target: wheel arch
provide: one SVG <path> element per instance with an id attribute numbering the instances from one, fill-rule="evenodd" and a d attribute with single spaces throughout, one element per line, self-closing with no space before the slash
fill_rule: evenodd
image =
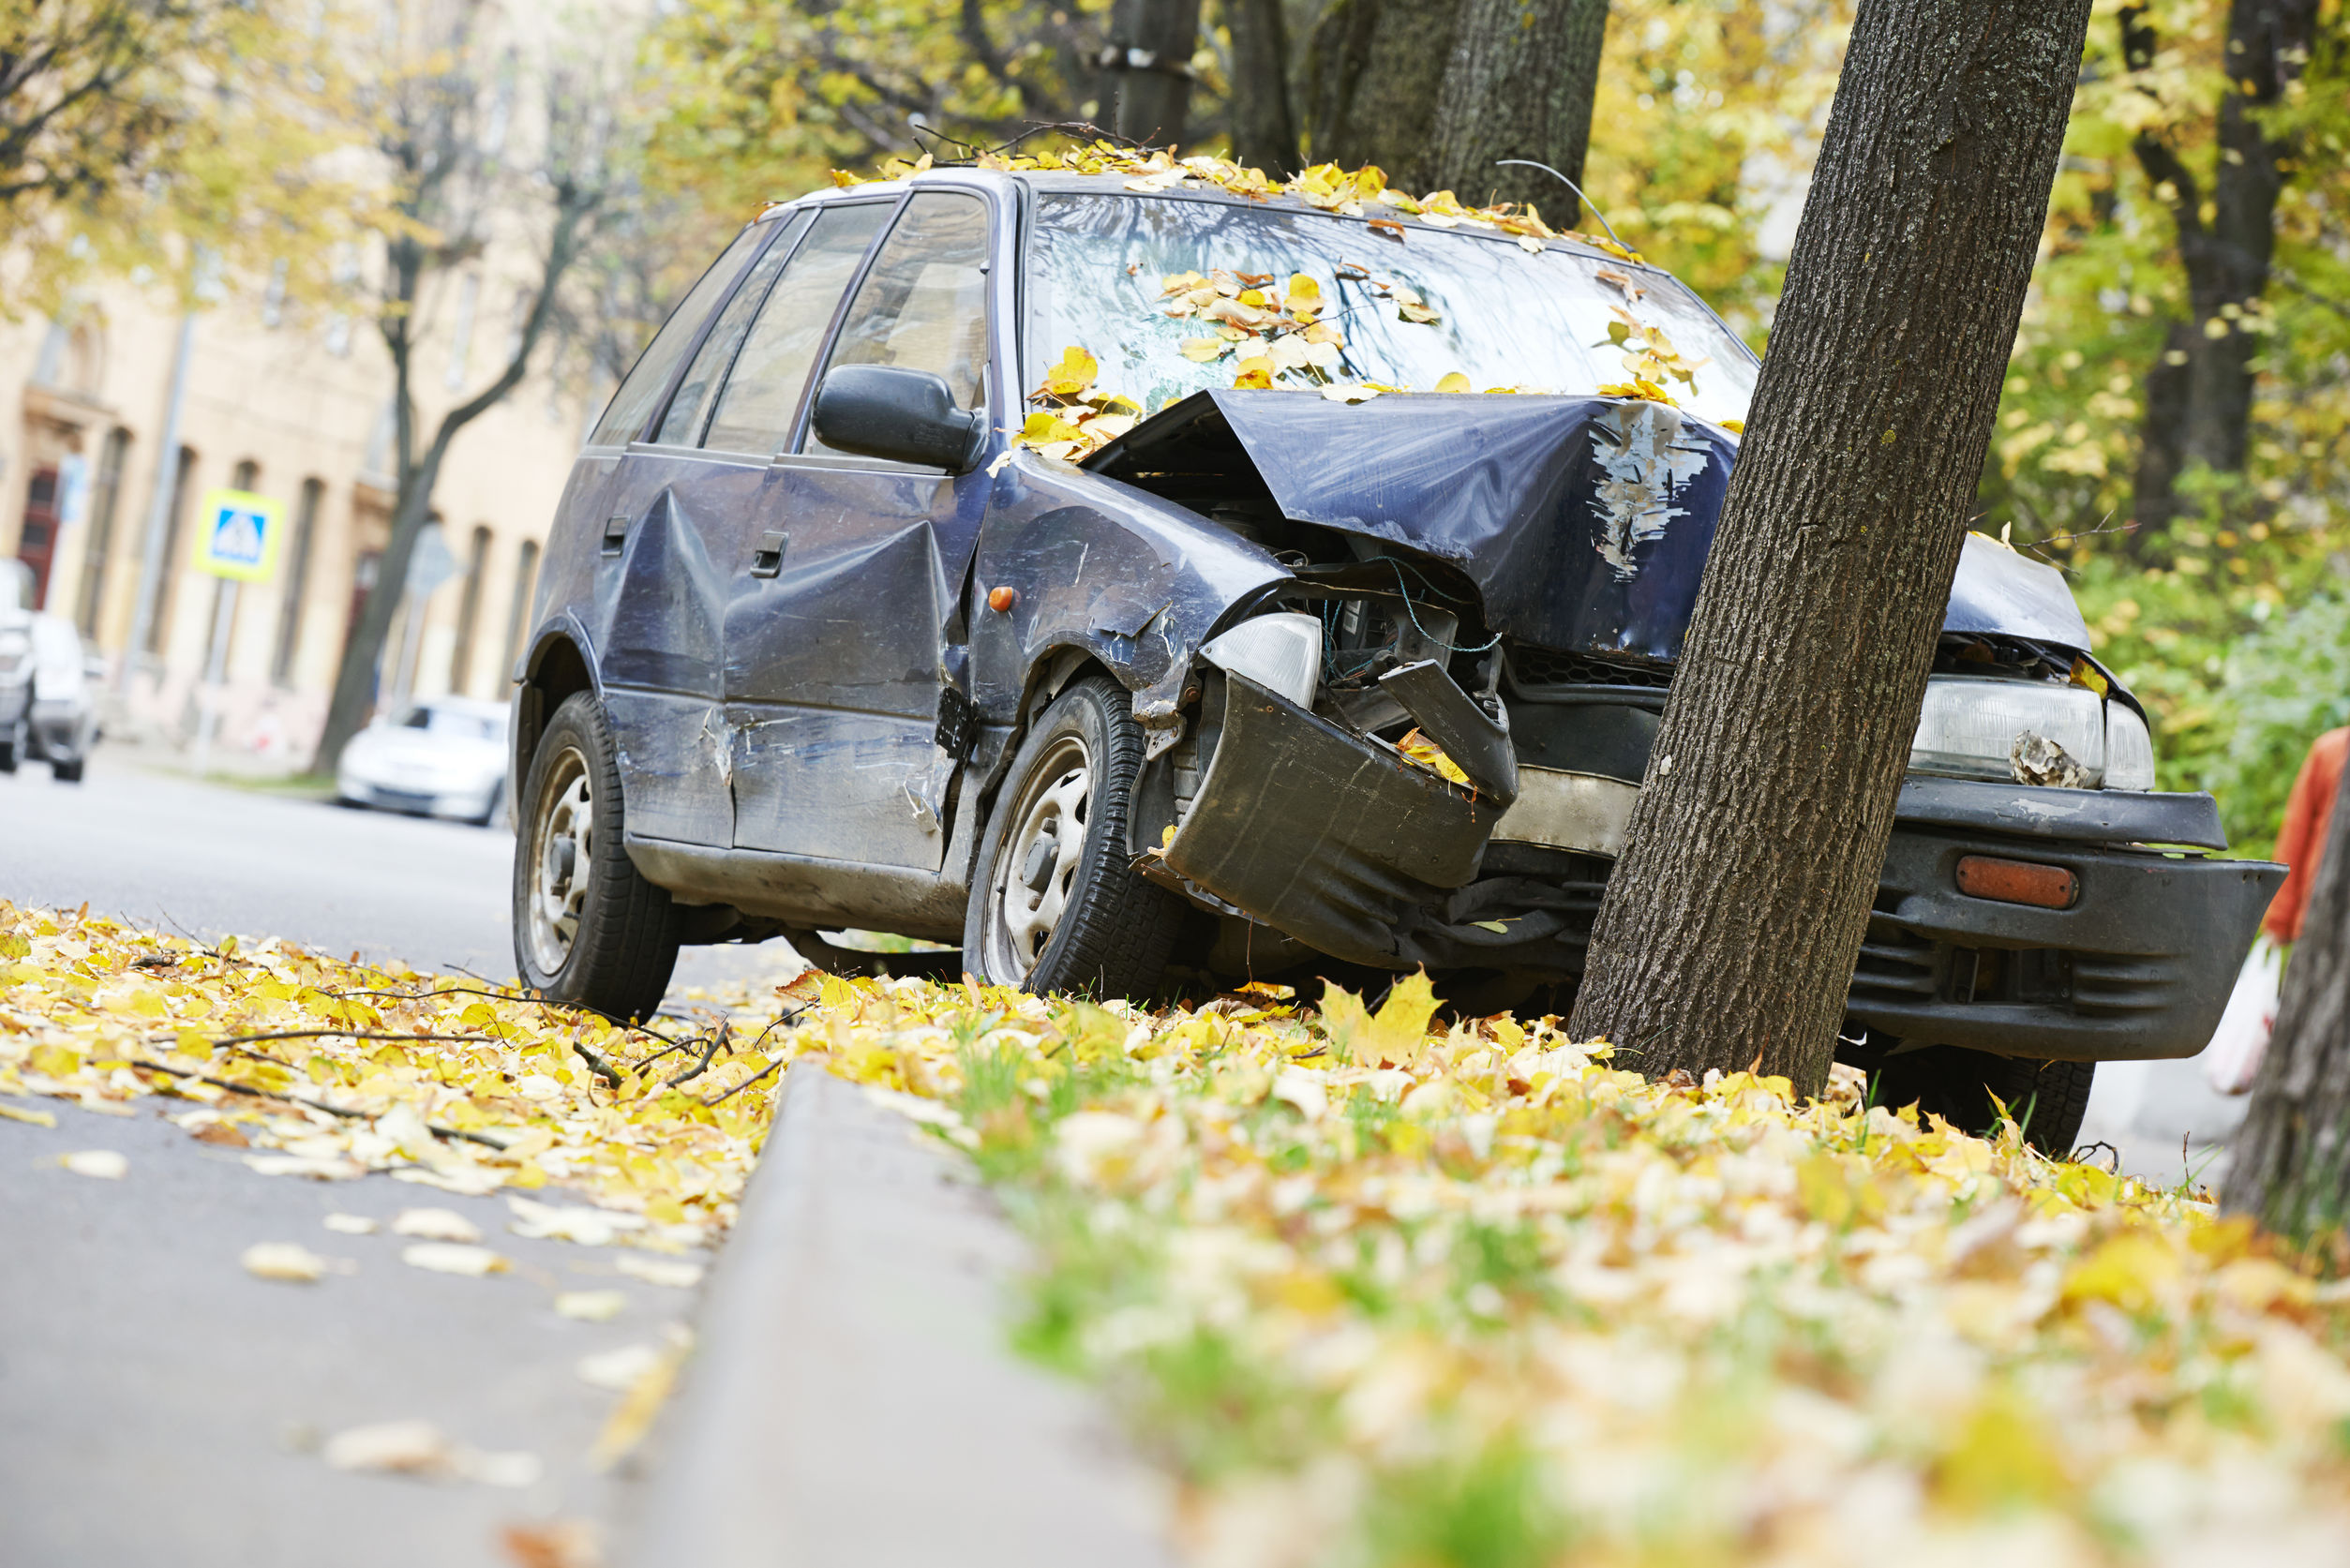
<path id="1" fill-rule="evenodd" d="M 513 752 L 508 770 L 509 805 L 519 821 L 519 810 L 516 798 L 551 715 L 563 701 L 579 691 L 601 693 L 585 632 L 566 620 L 543 628 L 523 662 L 514 701 L 511 724 Z"/>

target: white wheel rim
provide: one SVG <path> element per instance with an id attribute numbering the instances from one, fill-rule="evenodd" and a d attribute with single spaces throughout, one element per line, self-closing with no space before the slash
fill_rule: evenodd
<path id="1" fill-rule="evenodd" d="M 591 874 L 594 805 L 586 759 L 576 748 L 566 747 L 551 767 L 541 793 L 530 850 L 531 881 L 529 901 L 529 926 L 533 957 L 543 975 L 552 977 L 567 960 L 583 915 Z"/>
<path id="2" fill-rule="evenodd" d="M 1034 767 L 1013 809 L 1012 825 L 1001 845 L 989 895 L 993 902 L 988 960 L 996 976 L 1015 984 L 1033 974 L 1067 911 L 1083 859 L 1095 772 L 1083 737 L 1070 735 L 1059 738 Z"/>

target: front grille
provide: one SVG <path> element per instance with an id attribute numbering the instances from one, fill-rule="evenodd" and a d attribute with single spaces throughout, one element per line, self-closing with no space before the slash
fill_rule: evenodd
<path id="1" fill-rule="evenodd" d="M 1664 663 L 1626 656 L 1563 652 L 1513 642 L 1507 649 L 1510 674 L 1517 685 L 1527 687 L 1594 685 L 1665 690 L 1670 684 L 1672 666 Z"/>
<path id="2" fill-rule="evenodd" d="M 1939 991 L 1936 945 L 1901 929 L 1873 922 L 1859 954 L 1850 989 L 1853 997 L 1874 996 L 1886 999 L 1933 1000 Z"/>

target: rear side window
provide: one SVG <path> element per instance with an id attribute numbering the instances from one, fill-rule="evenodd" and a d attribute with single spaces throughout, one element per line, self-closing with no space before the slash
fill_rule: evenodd
<path id="1" fill-rule="evenodd" d="M 804 385 L 842 294 L 891 209 L 886 202 L 824 207 L 771 292 L 743 342 L 702 443 L 711 449 L 773 455 L 787 441 Z"/>
<path id="2" fill-rule="evenodd" d="M 621 445 L 636 437 L 664 391 L 671 374 L 692 342 L 698 328 L 735 276 L 747 256 L 772 230 L 765 224 L 748 225 L 699 280 L 652 340 L 614 396 L 590 439 L 589 445 Z"/>
<path id="3" fill-rule="evenodd" d="M 717 389 L 770 286 L 791 254 L 795 243 L 807 227 L 812 215 L 803 211 L 790 220 L 790 229 L 762 254 L 718 318 L 680 384 L 654 441 L 663 444 L 694 446 Z"/>
<path id="4" fill-rule="evenodd" d="M 830 364 L 891 366 L 935 372 L 945 379 L 960 407 L 978 406 L 988 352 L 984 287 L 987 254 L 987 210 L 983 201 L 965 195 L 934 192 L 915 195 L 870 269 L 846 319 Z M 809 450 L 828 450 L 811 434 Z"/>

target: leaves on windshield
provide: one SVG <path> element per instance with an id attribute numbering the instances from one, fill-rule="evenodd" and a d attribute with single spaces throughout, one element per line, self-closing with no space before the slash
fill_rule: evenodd
<path id="1" fill-rule="evenodd" d="M 1293 199 L 1311 208 L 1351 217 L 1371 217 L 1374 231 L 1399 242 L 1406 236 L 1397 214 L 1440 229 L 1466 228 L 1497 231 L 1536 243 L 1562 237 L 1639 264 L 1640 255 L 1607 238 L 1549 227 L 1534 204 L 1466 205 L 1449 189 L 1416 199 L 1389 187 L 1385 172 L 1369 164 L 1351 172 L 1327 163 L 1307 169 L 1287 182 L 1274 182 L 1262 172 L 1221 157 L 1200 156 L 1179 158 L 1170 150 L 1145 152 L 1097 142 L 1065 149 L 980 154 L 969 166 L 1004 172 L 1040 171 L 1093 174 L 1124 174 L 1128 189 L 1155 194 L 1183 187 L 1214 188 L 1254 200 Z M 878 180 L 903 179 L 931 169 L 934 160 L 926 153 L 918 158 L 891 157 L 878 166 Z M 831 176 L 836 186 L 851 187 L 869 182 L 864 176 L 835 169 Z"/>

